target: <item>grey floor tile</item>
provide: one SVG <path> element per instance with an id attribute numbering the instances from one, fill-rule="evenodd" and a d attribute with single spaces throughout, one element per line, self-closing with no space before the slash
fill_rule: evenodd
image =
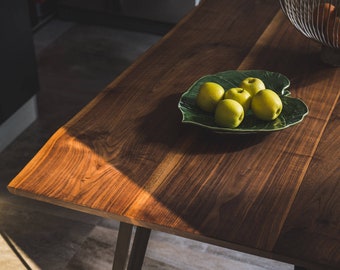
<path id="1" fill-rule="evenodd" d="M 66 263 L 71 259 L 90 233 L 94 226 L 89 224 L 80 222 L 57 216 L 48 214 L 38 211 L 34 208 L 30 209 L 17 205 L 1 202 L 0 207 L 1 218 L 0 221 L 0 231 L 1 235 L 11 240 L 20 249 L 19 253 L 25 254 L 31 260 L 42 269 L 63 269 Z"/>
<path id="2" fill-rule="evenodd" d="M 146 257 L 163 262 L 180 269 L 191 270 L 201 270 L 216 269 L 227 270 L 231 269 L 250 270 L 269 270 L 273 269 L 282 270 L 290 270 L 294 269 L 291 265 L 255 256 L 208 244 L 160 232 L 153 231 L 151 235 L 146 255 Z"/>
<path id="3" fill-rule="evenodd" d="M 68 270 L 87 269 L 85 270 L 96 269 L 112 269 L 113 258 L 114 256 L 115 244 L 117 237 L 118 231 L 98 226 L 93 229 L 84 242 L 81 248 L 74 256 L 69 262 L 66 268 Z"/>

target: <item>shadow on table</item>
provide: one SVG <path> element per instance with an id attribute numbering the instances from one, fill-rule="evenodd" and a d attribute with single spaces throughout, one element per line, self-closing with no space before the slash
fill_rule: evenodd
<path id="1" fill-rule="evenodd" d="M 140 124 L 138 128 L 140 135 L 146 143 L 156 143 L 163 144 L 177 152 L 188 151 L 192 154 L 235 152 L 250 147 L 263 141 L 270 133 L 235 134 L 220 134 L 198 126 L 182 123 L 181 120 L 182 116 L 180 110 L 176 107 L 180 98 L 180 94 L 174 94 L 168 96 L 161 101 L 156 108 L 146 115 L 139 119 Z M 188 141 L 188 145 L 184 148 L 182 144 L 183 141 Z M 163 118 L 158 117 L 165 113 L 163 112 L 170 112 Z M 193 146 L 188 148 L 189 144 Z"/>

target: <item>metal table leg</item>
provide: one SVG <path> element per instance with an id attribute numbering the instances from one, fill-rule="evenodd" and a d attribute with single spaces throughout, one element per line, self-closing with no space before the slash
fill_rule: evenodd
<path id="1" fill-rule="evenodd" d="M 151 231 L 152 230 L 141 227 L 137 227 L 135 235 L 134 241 L 131 252 L 128 266 L 127 270 L 140 270 L 142 267 L 148 242 L 150 235 Z"/>
<path id="2" fill-rule="evenodd" d="M 122 222 L 120 224 L 113 264 L 113 270 L 124 270 L 128 260 L 129 260 L 127 270 L 140 270 L 142 267 L 149 238 L 152 230 L 137 226 L 130 255 L 129 257 L 129 250 L 131 239 L 133 225 Z"/>
<path id="3" fill-rule="evenodd" d="M 308 270 L 306 268 L 299 266 L 295 265 L 294 268 L 294 270 Z"/>
<path id="4" fill-rule="evenodd" d="M 113 270 L 121 270 L 125 269 L 126 264 L 128 260 L 128 255 L 130 244 L 131 237 L 133 226 L 133 225 L 121 222 L 120 223 L 118 235 L 116 246 L 115 255 L 114 254 Z"/>

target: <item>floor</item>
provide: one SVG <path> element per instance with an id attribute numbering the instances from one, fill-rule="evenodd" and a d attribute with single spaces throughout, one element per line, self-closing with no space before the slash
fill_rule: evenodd
<path id="1" fill-rule="evenodd" d="M 39 118 L 0 154 L 0 270 L 21 269 L 76 270 L 80 269 L 97 270 L 111 269 L 118 226 L 116 221 L 97 217 L 9 194 L 5 187 L 59 126 L 63 124 L 75 114 L 101 90 L 145 51 L 159 40 L 161 36 L 145 33 L 81 24 L 54 19 L 34 34 L 34 37 L 41 89 L 38 96 Z M 153 231 L 149 243 L 143 269 L 186 270 L 217 270 L 221 269 L 252 270 L 290 270 L 294 267 L 288 264 L 253 256 L 179 237 Z"/>

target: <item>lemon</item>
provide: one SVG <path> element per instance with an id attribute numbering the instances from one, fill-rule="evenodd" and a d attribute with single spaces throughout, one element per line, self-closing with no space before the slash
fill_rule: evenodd
<path id="1" fill-rule="evenodd" d="M 251 102 L 251 109 L 256 117 L 262 120 L 266 120 L 267 121 L 276 119 L 280 114 L 282 111 L 283 105 L 281 100 L 277 93 L 272 90 L 268 89 L 264 89 L 255 94 Z"/>
<path id="2" fill-rule="evenodd" d="M 196 98 L 196 102 L 198 106 L 198 107 L 207 112 L 214 112 L 215 109 L 218 102 L 223 98 L 224 92 L 224 88 L 220 85 L 216 83 L 212 82 L 206 82 L 201 85 L 199 92 Z"/>
<path id="3" fill-rule="evenodd" d="M 235 128 L 240 125 L 244 118 L 244 110 L 241 104 L 236 101 L 232 99 L 222 99 L 217 105 L 215 112 L 215 120 L 216 124 L 222 127 Z"/>

